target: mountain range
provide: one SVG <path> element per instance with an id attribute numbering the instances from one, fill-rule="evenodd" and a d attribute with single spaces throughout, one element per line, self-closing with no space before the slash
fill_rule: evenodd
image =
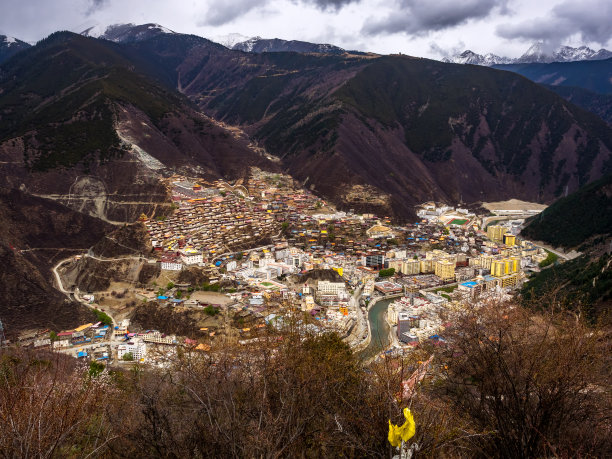
<path id="1" fill-rule="evenodd" d="M 586 46 L 575 47 L 567 46 L 563 46 L 551 52 L 547 52 L 543 42 L 537 42 L 530 47 L 523 55 L 518 58 L 513 58 L 503 57 L 490 53 L 482 55 L 474 52 L 470 50 L 466 50 L 461 53 L 451 57 L 443 58 L 443 62 L 451 63 L 479 65 L 488 66 L 510 64 L 545 63 L 602 60 L 612 58 L 612 52 L 605 49 L 601 49 L 596 51 Z"/>
<path id="2" fill-rule="evenodd" d="M 201 37 L 173 32 L 153 24 L 87 31 L 98 38 L 65 32 L 54 34 L 0 64 L 0 172 L 5 180 L 0 187 L 0 211 L 3 224 L 0 242 L 6 253 L 5 270 L 50 279 L 47 269 L 62 256 L 60 237 L 69 221 L 79 221 L 70 235 L 70 249 L 87 249 L 94 237 L 141 215 L 165 215 L 172 206 L 162 179 L 177 172 L 191 177 L 236 179 L 246 177 L 251 166 L 290 173 L 306 187 L 343 208 L 376 212 L 400 220 L 414 219 L 414 205 L 431 200 L 457 203 L 516 198 L 549 203 L 566 190 L 573 191 L 612 170 L 612 129 L 596 116 L 572 104 L 542 86 L 517 74 L 486 67 L 458 65 L 400 55 L 385 56 L 347 53 L 246 52 L 231 49 Z M 49 225 L 44 232 L 10 203 L 32 200 L 31 211 Z M 16 309 L 20 304 L 18 289 L 6 293 Z M 51 287 L 48 283 L 37 288 L 42 302 Z"/>

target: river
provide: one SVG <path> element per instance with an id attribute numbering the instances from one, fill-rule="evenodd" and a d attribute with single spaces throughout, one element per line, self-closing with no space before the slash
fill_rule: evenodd
<path id="1" fill-rule="evenodd" d="M 390 343 L 389 338 L 389 326 L 386 320 L 387 309 L 389 304 L 395 300 L 395 298 L 378 301 L 368 312 L 368 319 L 370 323 L 370 328 L 372 336 L 369 345 L 358 354 L 361 359 L 367 361 L 379 354 L 388 347 Z"/>

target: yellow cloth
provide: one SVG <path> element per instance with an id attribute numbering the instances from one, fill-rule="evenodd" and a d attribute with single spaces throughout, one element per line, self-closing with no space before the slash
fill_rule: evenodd
<path id="1" fill-rule="evenodd" d="M 403 412 L 406 420 L 404 424 L 400 426 L 394 425 L 389 419 L 389 430 L 388 439 L 391 445 L 395 447 L 399 447 L 402 441 L 406 441 L 413 437 L 415 433 L 415 423 L 412 415 L 410 409 L 404 408 Z"/>

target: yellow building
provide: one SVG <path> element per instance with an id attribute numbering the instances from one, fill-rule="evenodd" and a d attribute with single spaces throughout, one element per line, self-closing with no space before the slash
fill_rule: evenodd
<path id="1" fill-rule="evenodd" d="M 519 259 L 516 256 L 511 258 L 505 258 L 497 260 L 493 260 L 491 264 L 491 274 L 496 277 L 500 277 L 505 276 L 509 274 L 517 273 L 519 269 L 520 265 Z"/>
<path id="2" fill-rule="evenodd" d="M 492 263 L 492 261 L 495 259 L 491 256 L 487 255 L 484 255 L 480 257 L 480 266 L 484 269 L 491 269 Z"/>
<path id="3" fill-rule="evenodd" d="M 505 233 L 507 234 L 504 234 L 503 239 L 504 244 L 508 246 L 512 246 L 516 245 L 516 236 L 509 233 Z"/>
<path id="4" fill-rule="evenodd" d="M 439 277 L 444 280 L 455 279 L 455 264 L 450 261 L 444 260 L 437 260 L 435 263 L 435 275 Z"/>
<path id="5" fill-rule="evenodd" d="M 435 263 L 433 259 L 428 259 L 430 260 L 425 259 L 427 260 L 421 260 L 420 263 L 420 272 L 423 273 L 433 273 L 434 271 L 434 263 Z"/>
<path id="6" fill-rule="evenodd" d="M 506 231 L 507 230 L 503 227 L 499 225 L 491 225 L 487 227 L 487 235 L 489 239 L 495 242 L 502 242 L 503 240 L 503 236 Z"/>
<path id="7" fill-rule="evenodd" d="M 415 275 L 420 273 L 420 261 L 418 260 L 407 260 L 402 263 L 402 268 L 401 272 L 406 275 Z"/>

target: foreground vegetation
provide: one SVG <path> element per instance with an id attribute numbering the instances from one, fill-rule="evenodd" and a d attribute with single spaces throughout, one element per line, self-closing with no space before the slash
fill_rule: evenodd
<path id="1" fill-rule="evenodd" d="M 405 357 L 389 358 L 365 368 L 336 334 L 307 335 L 296 326 L 266 335 L 252 348 L 228 348 L 215 353 L 194 353 L 182 348 L 167 369 L 144 369 L 136 365 L 129 370 L 92 368 L 60 355 L 35 353 L 20 349 L 4 349 L 0 357 L 0 457 L 389 457 L 393 452 L 387 438 L 389 419 L 395 424 L 403 423 L 402 408 L 409 406 L 416 422 L 416 433 L 409 443 L 417 457 L 562 457 L 609 456 L 612 452 L 610 425 L 610 335 L 604 327 L 587 326 L 577 315 L 568 312 L 532 314 L 525 309 L 507 304 L 487 304 L 459 314 L 443 335 L 446 345 L 425 345 Z"/>

